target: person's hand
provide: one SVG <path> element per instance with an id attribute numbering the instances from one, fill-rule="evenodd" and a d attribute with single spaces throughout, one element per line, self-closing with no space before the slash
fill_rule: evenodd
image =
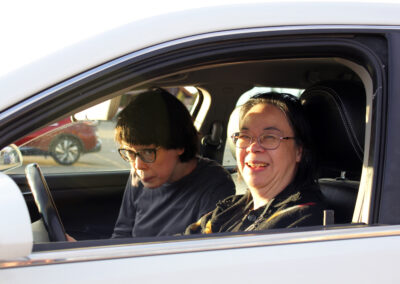
<path id="1" fill-rule="evenodd" d="M 66 234 L 67 241 L 70 242 L 76 242 L 77 240 L 72 237 L 68 234 Z"/>

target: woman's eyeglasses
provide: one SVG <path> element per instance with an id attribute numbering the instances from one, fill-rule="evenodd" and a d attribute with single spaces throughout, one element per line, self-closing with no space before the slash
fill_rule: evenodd
<path id="1" fill-rule="evenodd" d="M 135 161 L 137 156 L 144 162 L 147 163 L 153 163 L 156 159 L 156 154 L 157 150 L 161 147 L 157 147 L 155 148 L 143 149 L 136 151 L 131 150 L 122 148 L 118 149 L 119 154 L 120 154 L 123 159 L 129 162 Z"/>
<path id="2" fill-rule="evenodd" d="M 269 132 L 264 133 L 257 137 L 254 137 L 246 133 L 241 132 L 237 132 L 232 135 L 231 137 L 234 143 L 237 148 L 246 148 L 250 146 L 255 141 L 257 141 L 259 145 L 263 148 L 267 150 L 273 150 L 279 147 L 281 141 L 284 140 L 295 139 L 295 137 L 282 137 L 282 135 L 279 135 L 280 131 L 277 131 L 273 133 L 267 133 Z"/>

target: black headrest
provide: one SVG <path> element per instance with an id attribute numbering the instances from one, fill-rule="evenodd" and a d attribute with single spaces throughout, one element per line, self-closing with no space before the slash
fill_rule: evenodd
<path id="1" fill-rule="evenodd" d="M 362 167 L 364 145 L 366 101 L 365 92 L 362 84 L 348 81 L 331 81 L 317 84 L 305 90 L 300 98 L 310 122 L 313 135 L 313 140 L 319 166 L 331 170 L 355 172 L 360 172 Z"/>

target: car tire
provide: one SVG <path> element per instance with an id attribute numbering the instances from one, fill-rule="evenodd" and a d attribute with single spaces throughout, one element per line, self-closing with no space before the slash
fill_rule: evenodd
<path id="1" fill-rule="evenodd" d="M 51 155 L 55 161 L 59 164 L 64 165 L 71 165 L 75 163 L 79 159 L 81 152 L 81 145 L 80 141 L 76 138 L 72 136 L 62 136 L 55 139 L 51 146 L 50 151 Z"/>

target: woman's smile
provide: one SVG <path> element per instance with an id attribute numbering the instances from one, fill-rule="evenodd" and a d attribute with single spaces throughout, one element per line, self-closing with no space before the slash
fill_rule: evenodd
<path id="1" fill-rule="evenodd" d="M 246 164 L 246 167 L 250 168 L 252 170 L 263 170 L 269 166 L 269 164 L 265 162 L 259 161 L 253 160 L 255 161 L 248 161 L 244 164 Z"/>

